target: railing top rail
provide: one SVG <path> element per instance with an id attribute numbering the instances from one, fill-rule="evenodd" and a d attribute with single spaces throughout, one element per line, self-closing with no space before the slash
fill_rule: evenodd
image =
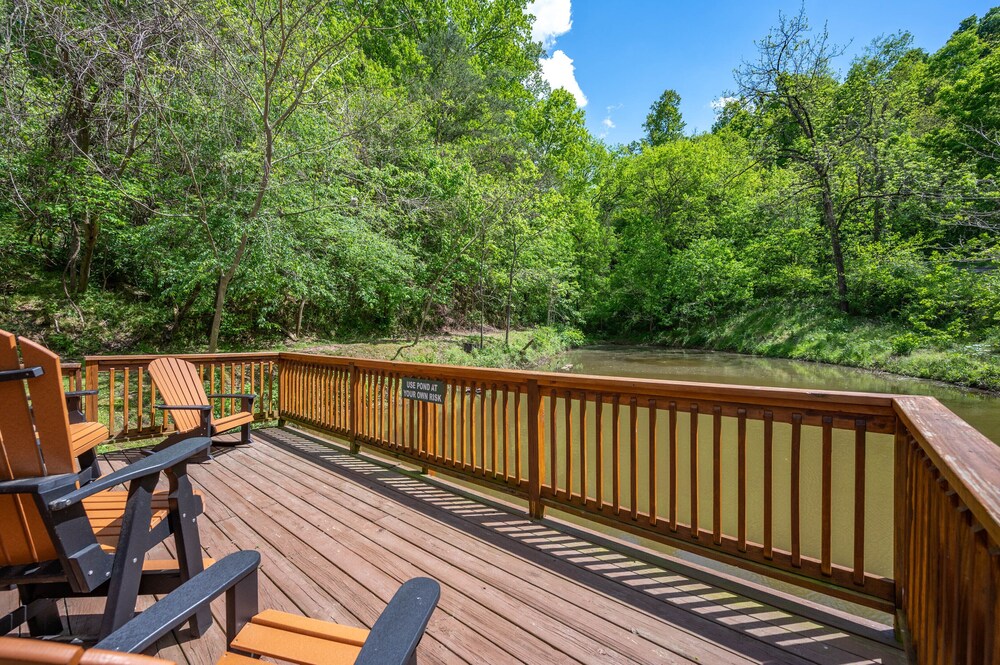
<path id="1" fill-rule="evenodd" d="M 1000 543 L 1000 447 L 956 415 L 933 397 L 919 396 L 896 396 L 894 400 L 895 412 L 940 473 L 990 535 L 995 543 Z"/>
<path id="2" fill-rule="evenodd" d="M 892 407 L 894 395 L 872 393 L 750 386 L 616 377 L 521 370 L 506 370 L 357 358 L 300 353 L 280 352 L 280 358 L 294 361 L 341 366 L 352 365 L 366 369 L 388 369 L 429 377 L 465 378 L 526 384 L 530 380 L 536 380 L 542 389 L 554 388 L 598 392 L 620 392 L 637 393 L 644 396 L 682 397 L 686 399 L 696 399 L 790 406 L 822 410 L 838 410 L 893 415 Z"/>
<path id="3" fill-rule="evenodd" d="M 206 361 L 252 359 L 269 359 L 278 360 L 280 352 L 270 351 L 263 352 L 217 353 L 175 354 L 150 354 L 128 355 L 91 355 L 85 356 L 85 362 L 110 363 L 147 363 L 159 358 L 167 356 L 181 358 L 191 361 Z"/>

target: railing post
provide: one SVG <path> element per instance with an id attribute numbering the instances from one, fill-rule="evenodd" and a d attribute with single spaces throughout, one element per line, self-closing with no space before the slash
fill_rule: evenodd
<path id="1" fill-rule="evenodd" d="M 544 452 L 541 445 L 542 415 L 540 394 L 537 380 L 530 379 L 527 386 L 528 406 L 527 420 L 528 430 L 528 485 L 529 513 L 532 519 L 541 519 L 544 514 L 544 506 L 541 499 L 541 487 L 544 474 Z"/>
<path id="2" fill-rule="evenodd" d="M 907 502 L 909 498 L 906 491 L 907 485 L 907 446 L 909 442 L 908 433 L 901 419 L 897 417 L 895 426 L 894 447 L 894 467 L 893 471 L 894 495 L 893 516 L 894 520 L 893 539 L 893 575 L 895 586 L 895 596 L 894 631 L 896 639 L 902 643 L 904 637 L 902 633 L 902 620 L 905 620 L 903 598 L 907 577 L 905 566 L 905 544 L 907 540 L 908 517 Z"/>
<path id="3" fill-rule="evenodd" d="M 97 391 L 99 386 L 99 375 L 98 360 L 89 357 L 85 359 L 85 374 L 86 390 L 90 390 Z M 85 396 L 85 416 L 89 421 L 98 422 L 98 399 L 99 395 L 96 393 Z"/>
<path id="4" fill-rule="evenodd" d="M 352 453 L 358 453 L 360 449 L 357 437 L 356 423 L 358 407 L 357 401 L 358 393 L 359 373 L 354 363 L 352 361 L 349 365 L 349 398 L 348 402 L 349 410 L 349 430 L 350 448 Z"/>
<path id="5" fill-rule="evenodd" d="M 284 411 L 287 411 L 288 385 L 284 391 L 282 388 L 282 374 L 285 373 L 281 359 L 281 355 L 279 352 L 277 365 L 273 366 L 269 366 L 268 379 L 270 388 L 268 393 L 269 397 L 267 409 L 270 409 L 273 402 L 273 395 L 275 383 L 276 382 L 278 393 L 278 427 L 285 427 L 287 420 L 282 417 Z M 261 396 L 263 399 L 263 388 Z M 291 383 L 289 380 L 287 384 Z"/>

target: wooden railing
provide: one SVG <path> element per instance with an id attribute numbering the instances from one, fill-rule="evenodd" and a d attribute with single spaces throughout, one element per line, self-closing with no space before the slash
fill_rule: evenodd
<path id="1" fill-rule="evenodd" d="M 891 611 L 895 603 L 890 540 L 876 553 L 867 530 L 883 528 L 876 516 L 892 522 L 891 483 L 869 484 L 869 479 L 892 476 L 892 435 L 896 422 L 891 396 L 786 390 L 438 366 L 282 353 L 281 417 L 350 438 L 356 444 L 367 444 L 433 468 L 526 498 L 535 516 L 549 506 L 830 594 Z M 403 378 L 438 380 L 447 384 L 443 405 L 401 398 Z"/>
<path id="2" fill-rule="evenodd" d="M 161 436 L 173 430 L 173 424 L 165 413 L 154 408 L 158 401 L 156 388 L 145 369 L 157 355 L 137 355 L 133 356 L 87 356 L 84 365 L 85 388 L 98 390 L 98 394 L 86 398 L 86 417 L 108 425 L 112 440 L 129 440 Z M 254 408 L 256 421 L 277 419 L 278 353 L 242 353 L 237 354 L 201 354 L 179 355 L 196 365 L 209 393 L 253 393 L 258 395 Z M 217 418 L 240 410 L 238 399 L 214 400 Z M 63 371 L 66 376 L 68 364 L 63 364 Z"/>
<path id="3" fill-rule="evenodd" d="M 893 401 L 900 420 L 896 438 L 895 493 L 897 607 L 906 626 L 913 655 L 917 663 L 1000 663 L 1000 473 L 1000 448 L 931 397 L 899 396 Z"/>
<path id="4" fill-rule="evenodd" d="M 190 356 L 217 393 L 235 387 L 260 393 L 258 417 L 286 420 L 345 437 L 354 449 L 366 445 L 463 480 L 523 497 L 536 518 L 549 507 L 796 584 L 893 613 L 917 663 L 1000 663 L 1000 449 L 932 398 L 824 391 L 811 391 L 482 369 L 284 353 Z M 154 418 L 143 415 L 154 398 L 148 383 L 143 401 L 143 369 L 154 356 L 87 358 L 85 382 L 109 394 L 87 410 L 117 424 L 117 438 L 145 436 L 161 430 Z M 404 378 L 444 382 L 441 404 L 403 398 Z M 276 367 L 281 364 L 281 387 L 278 391 Z"/>

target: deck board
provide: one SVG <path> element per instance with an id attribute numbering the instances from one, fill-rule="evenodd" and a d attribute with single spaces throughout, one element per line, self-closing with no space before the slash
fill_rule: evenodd
<path id="1" fill-rule="evenodd" d="M 252 446 L 220 450 L 213 461 L 191 467 L 191 476 L 204 495 L 207 513 L 199 520 L 205 554 L 217 558 L 242 548 L 261 552 L 260 606 L 369 628 L 400 584 L 414 575 L 428 575 L 442 582 L 442 597 L 419 651 L 421 663 L 825 663 L 905 663 L 902 652 L 885 644 L 824 625 L 620 553 L 561 530 L 556 523 L 531 520 L 494 502 L 480 502 L 327 445 L 287 427 L 258 430 Z M 211 664 L 224 648 L 222 599 L 213 604 L 214 626 L 203 638 L 194 641 L 182 629 L 157 644 L 158 654 L 180 663 Z M 100 600 L 71 601 L 70 606 L 75 624 L 95 628 Z M 131 454 L 106 455 L 110 467 L 122 466 Z M 169 544 L 156 553 L 158 558 L 170 552 Z M 8 591 L 1 602 L 12 602 Z"/>

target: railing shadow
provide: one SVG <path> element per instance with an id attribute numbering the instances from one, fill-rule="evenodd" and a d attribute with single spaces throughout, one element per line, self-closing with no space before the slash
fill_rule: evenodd
<path id="1" fill-rule="evenodd" d="M 309 435 L 285 428 L 255 431 L 258 438 L 440 522 L 598 592 L 739 653 L 746 653 L 749 639 L 757 643 L 755 653 L 764 645 L 774 648 L 776 662 L 783 662 L 781 652 L 795 662 L 852 663 L 863 662 L 906 663 L 904 652 L 891 646 L 832 628 L 657 565 L 647 563 L 566 532 L 546 520 L 536 522 L 492 502 L 475 500 L 342 450 Z"/>

